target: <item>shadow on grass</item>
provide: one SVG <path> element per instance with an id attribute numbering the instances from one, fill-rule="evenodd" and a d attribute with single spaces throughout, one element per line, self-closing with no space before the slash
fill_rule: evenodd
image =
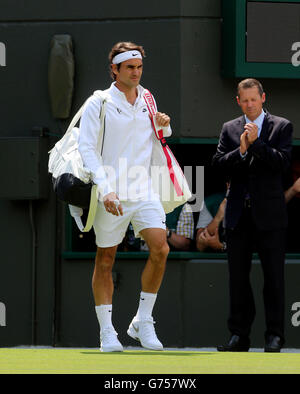
<path id="1" fill-rule="evenodd" d="M 215 355 L 215 353 L 211 353 L 191 352 L 187 352 L 181 351 L 183 352 L 162 351 L 131 351 L 126 351 L 122 352 L 106 352 L 108 353 L 98 351 L 92 352 L 87 351 L 85 352 L 81 352 L 81 354 L 91 354 L 95 355 L 98 354 L 102 356 L 108 355 L 121 356 L 129 356 L 134 355 L 147 356 L 154 356 L 152 355 L 159 356 L 200 356 Z"/>

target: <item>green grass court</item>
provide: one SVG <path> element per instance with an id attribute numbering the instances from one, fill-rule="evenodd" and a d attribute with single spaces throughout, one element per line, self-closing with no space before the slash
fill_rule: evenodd
<path id="1" fill-rule="evenodd" d="M 142 349 L 126 350 L 122 353 L 102 353 L 97 349 L 42 348 L 0 348 L 0 374 L 300 374 L 300 353 L 282 353 L 272 354 L 260 352 L 238 353 L 222 353 L 214 351 L 204 351 L 168 350 L 161 352 L 147 351 Z"/>

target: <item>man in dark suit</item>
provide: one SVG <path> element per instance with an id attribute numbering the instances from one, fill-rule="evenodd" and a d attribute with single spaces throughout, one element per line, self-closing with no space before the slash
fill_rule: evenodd
<path id="1" fill-rule="evenodd" d="M 257 252 L 261 261 L 264 277 L 264 287 L 263 291 L 266 321 L 265 344 L 265 352 L 279 352 L 284 342 L 284 273 L 285 251 L 285 232 L 287 225 L 287 216 L 283 185 L 283 174 L 290 165 L 293 127 L 288 120 L 270 114 L 262 109 L 266 96 L 260 82 L 254 79 L 247 79 L 238 84 L 237 102 L 244 115 L 223 125 L 217 150 L 213 158 L 213 164 L 223 170 L 230 181 L 224 220 L 226 235 L 229 271 L 230 309 L 228 324 L 231 337 L 228 343 L 218 347 L 218 351 L 248 351 L 250 346 L 250 331 L 255 315 L 255 307 L 250 280 L 251 261 L 253 252 Z"/>

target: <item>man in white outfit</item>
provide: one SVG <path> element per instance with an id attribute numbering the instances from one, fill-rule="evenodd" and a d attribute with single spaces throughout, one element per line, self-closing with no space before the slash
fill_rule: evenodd
<path id="1" fill-rule="evenodd" d="M 130 42 L 123 42 L 115 44 L 109 55 L 112 76 L 114 80 L 110 88 L 105 91 L 107 95 L 104 136 L 101 153 L 97 148 L 100 120 L 101 101 L 96 95 L 88 99 L 81 117 L 79 149 L 85 166 L 91 170 L 94 182 L 98 187 L 99 201 L 94 226 L 97 248 L 92 285 L 97 315 L 100 327 L 100 350 L 104 352 L 123 351 L 112 323 L 112 305 L 113 289 L 112 270 L 118 245 L 122 242 L 128 226 L 131 221 L 137 237 L 141 236 L 147 243 L 150 253 L 141 277 L 141 293 L 137 312 L 130 324 L 127 332 L 129 336 L 139 341 L 143 347 L 153 350 L 162 350 L 163 346 L 156 336 L 152 312 L 163 277 L 169 249 L 166 239 L 165 213 L 158 196 L 152 190 L 150 177 L 152 148 L 155 140 L 150 117 L 143 95 L 144 90 L 139 83 L 142 75 L 144 51 L 142 47 Z M 157 112 L 155 122 L 158 127 L 163 129 L 165 137 L 171 134 L 170 119 L 166 114 Z"/>

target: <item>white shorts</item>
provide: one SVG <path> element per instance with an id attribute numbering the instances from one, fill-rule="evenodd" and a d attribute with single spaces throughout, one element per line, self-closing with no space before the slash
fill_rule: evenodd
<path id="1" fill-rule="evenodd" d="M 147 228 L 157 228 L 166 229 L 166 216 L 163 208 L 159 200 L 142 201 L 120 201 L 123 209 L 123 216 L 116 216 L 106 211 L 103 202 L 99 202 L 94 223 L 94 229 L 96 237 L 96 245 L 99 247 L 110 247 L 115 246 L 121 243 L 126 233 L 129 223 L 131 222 L 136 237 L 141 237 L 140 231 Z"/>

